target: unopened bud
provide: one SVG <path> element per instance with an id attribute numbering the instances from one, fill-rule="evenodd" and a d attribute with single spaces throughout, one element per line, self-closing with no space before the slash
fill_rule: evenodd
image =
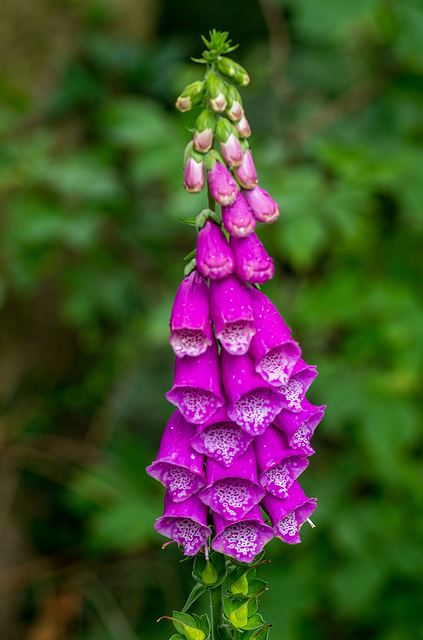
<path id="1" fill-rule="evenodd" d="M 201 153 L 205 153 L 210 150 L 213 144 L 213 137 L 216 125 L 216 117 L 214 113 L 211 109 L 204 109 L 200 114 L 196 122 L 193 142 L 195 150 Z"/>
<path id="2" fill-rule="evenodd" d="M 219 113 L 223 112 L 226 108 L 227 104 L 226 93 L 226 86 L 222 79 L 215 75 L 216 74 L 210 73 L 208 80 L 208 96 L 212 110 Z"/>
<path id="3" fill-rule="evenodd" d="M 235 123 L 235 127 L 238 133 L 241 137 L 246 138 L 250 136 L 251 134 L 251 129 L 249 124 L 248 121 L 244 115 L 239 121 Z"/>
<path id="4" fill-rule="evenodd" d="M 241 86 L 245 86 L 249 84 L 250 80 L 249 76 L 245 69 L 240 65 L 231 59 L 223 56 L 217 59 L 217 67 L 220 73 L 230 78 L 236 84 Z"/>
<path id="5" fill-rule="evenodd" d="M 244 115 L 244 109 L 243 109 L 241 97 L 237 89 L 230 84 L 227 88 L 227 97 L 228 107 L 226 113 L 229 119 L 235 122 L 239 121 Z"/>
<path id="6" fill-rule="evenodd" d="M 177 99 L 175 105 L 178 110 L 182 112 L 186 112 L 190 110 L 192 106 L 199 103 L 202 99 L 204 95 L 205 91 L 205 87 L 203 81 L 195 81 L 187 86 L 180 95 Z"/>
<path id="7" fill-rule="evenodd" d="M 243 152 L 236 129 L 233 124 L 226 119 L 220 119 L 217 124 L 217 134 L 220 144 L 221 151 L 225 161 L 230 166 L 236 167 L 240 165 L 243 159 Z"/>

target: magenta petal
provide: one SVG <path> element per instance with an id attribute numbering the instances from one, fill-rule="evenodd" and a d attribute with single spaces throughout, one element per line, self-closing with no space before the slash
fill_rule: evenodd
<path id="1" fill-rule="evenodd" d="M 280 538 L 285 542 L 291 544 L 301 543 L 299 532 L 301 526 L 312 514 L 316 507 L 316 498 L 307 498 L 297 481 L 291 487 L 288 493 L 288 497 L 282 500 L 279 499 L 270 494 L 266 494 L 262 502 L 262 506 L 270 517 L 276 537 Z"/>
<path id="2" fill-rule="evenodd" d="M 201 355 L 212 344 L 213 338 L 210 313 L 209 290 L 207 282 L 195 269 L 181 283 L 176 294 L 170 318 L 170 342 L 175 354 L 179 357 L 189 356 L 194 357 Z"/>
<path id="3" fill-rule="evenodd" d="M 249 292 L 247 286 L 234 275 L 224 279 L 211 281 L 210 290 L 211 312 L 217 338 L 225 349 L 230 353 L 237 355 L 245 354 L 249 348 L 251 339 L 255 332 Z"/>
<path id="4" fill-rule="evenodd" d="M 211 458 L 207 459 L 207 477 L 208 485 L 200 494 L 200 498 L 215 512 L 230 521 L 239 520 L 256 505 L 260 502 L 265 494 L 263 487 L 258 484 L 256 459 L 251 445 L 248 450 L 242 455 L 229 467 L 223 467 Z"/>
<path id="5" fill-rule="evenodd" d="M 305 399 L 302 403 L 302 410 L 297 413 L 293 413 L 284 409 L 280 413 L 274 420 L 274 424 L 286 434 L 290 447 L 306 455 L 310 455 L 314 453 L 309 441 L 316 427 L 322 419 L 324 414 L 325 406 L 314 406 Z"/>
<path id="6" fill-rule="evenodd" d="M 300 358 L 293 367 L 288 383 L 285 385 L 278 388 L 284 399 L 284 403 L 283 407 L 290 411 L 297 413 L 302 410 L 301 406 L 307 390 L 317 375 L 316 366 L 314 365 L 308 365 Z"/>
<path id="7" fill-rule="evenodd" d="M 161 441 L 157 458 L 146 470 L 148 474 L 156 479 L 166 487 L 173 501 L 178 502 L 186 499 L 204 487 L 206 483 L 204 469 L 204 456 L 194 450 L 191 445 L 191 440 L 195 434 L 195 429 L 194 425 L 186 421 L 178 410 L 173 413 L 167 424 Z"/>
<path id="8" fill-rule="evenodd" d="M 255 361 L 255 367 L 257 371 L 268 383 L 278 387 L 286 384 L 295 364 L 301 355 L 301 350 L 297 342 L 292 339 L 290 330 L 285 323 L 276 308 L 264 294 L 252 287 L 250 290 L 251 300 L 256 328 L 256 333 L 251 342 L 250 352 Z"/>
<path id="9" fill-rule="evenodd" d="M 228 206 L 235 201 L 238 191 L 237 185 L 228 168 L 219 162 L 215 162 L 214 166 L 208 173 L 208 181 L 211 195 L 215 201 L 222 205 Z"/>
<path id="10" fill-rule="evenodd" d="M 299 452 L 290 448 L 283 433 L 277 430 L 273 426 L 269 426 L 263 434 L 255 438 L 254 443 L 258 465 L 260 472 L 260 477 L 259 482 L 268 492 L 282 499 L 287 497 L 289 489 L 297 478 L 308 467 L 308 461 L 305 456 L 299 454 Z"/>
<path id="11" fill-rule="evenodd" d="M 236 177 L 238 181 L 244 189 L 252 189 L 256 186 L 258 181 L 257 174 L 253 160 L 252 155 L 249 149 L 247 149 L 244 154 L 242 162 L 239 166 L 235 168 L 234 172 Z"/>
<path id="12" fill-rule="evenodd" d="M 245 237 L 240 237 L 230 236 L 230 244 L 236 263 L 236 274 L 240 280 L 250 283 L 262 284 L 272 278 L 274 274 L 274 268 L 273 261 L 267 253 L 257 236 L 254 232 Z"/>
<path id="13" fill-rule="evenodd" d="M 254 188 L 245 190 L 243 194 L 257 221 L 264 223 L 273 223 L 279 216 L 279 208 L 277 204 L 270 196 L 267 191 L 256 185 Z"/>
<path id="14" fill-rule="evenodd" d="M 191 556 L 197 554 L 206 543 L 208 538 L 211 534 L 211 530 L 207 525 L 207 519 L 208 509 L 199 498 L 198 493 L 182 502 L 173 502 L 166 492 L 165 499 L 163 516 L 157 519 L 154 527 L 158 532 L 183 546 L 185 555 Z"/>
<path id="15" fill-rule="evenodd" d="M 221 368 L 223 385 L 230 402 L 228 409 L 228 416 L 251 435 L 256 436 L 262 433 L 282 408 L 282 400 L 280 395 L 272 386 L 267 384 L 255 371 L 253 360 L 249 354 L 234 356 L 222 349 L 221 356 Z"/>
<path id="16" fill-rule="evenodd" d="M 224 402 L 220 388 L 219 358 L 216 344 L 215 342 L 202 354 L 196 358 L 188 356 L 175 359 L 175 374 L 173 387 L 166 395 L 167 399 L 179 409 L 187 421 L 196 424 L 200 424 L 206 421 Z"/>
<path id="17" fill-rule="evenodd" d="M 222 406 L 206 423 L 197 427 L 197 433 L 191 442 L 191 446 L 198 452 L 206 455 L 215 460 L 224 467 L 228 467 L 244 453 L 252 441 L 253 437 L 245 432 L 241 427 L 234 422 L 229 420 L 226 410 Z"/>
<path id="18" fill-rule="evenodd" d="M 251 563 L 255 556 L 261 552 L 265 544 L 273 538 L 273 530 L 264 521 L 258 506 L 257 506 L 245 515 L 243 519 L 235 523 L 229 522 L 216 513 L 213 514 L 216 531 L 216 535 L 212 543 L 212 547 L 214 550 L 234 558 L 240 562 L 244 562 Z"/>
<path id="19" fill-rule="evenodd" d="M 197 238 L 196 261 L 197 269 L 204 277 L 212 279 L 218 279 L 225 278 L 234 273 L 235 269 L 235 260 L 232 251 L 222 230 L 214 223 L 208 220 L 205 225 L 200 231 Z"/>
<path id="20" fill-rule="evenodd" d="M 229 234 L 238 237 L 245 237 L 251 234 L 254 230 L 256 226 L 255 218 L 242 193 L 239 191 L 235 202 L 228 206 L 222 206 L 222 218 L 224 227 Z"/>

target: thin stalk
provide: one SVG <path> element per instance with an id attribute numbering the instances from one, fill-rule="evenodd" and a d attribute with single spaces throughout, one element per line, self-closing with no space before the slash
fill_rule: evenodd
<path id="1" fill-rule="evenodd" d="M 223 600 L 222 602 L 223 590 L 222 585 L 218 586 L 210 589 L 210 600 L 211 622 L 211 640 L 219 640 L 218 628 L 223 622 Z"/>

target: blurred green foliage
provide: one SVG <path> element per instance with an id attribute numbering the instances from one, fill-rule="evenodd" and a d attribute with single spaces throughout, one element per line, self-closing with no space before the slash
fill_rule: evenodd
<path id="1" fill-rule="evenodd" d="M 190 2 L 164 2 L 155 43 L 148 45 L 111 35 L 106 17 L 80 21 L 77 49 L 63 68 L 53 90 L 40 101 L 16 94 L 12 79 L 1 78 L 0 137 L 1 274 L 2 412 L 2 522 L 6 562 L 0 574 L 0 588 L 10 607 L 5 640 L 21 637 L 80 640 L 161 640 L 170 632 L 154 620 L 181 606 L 190 588 L 190 568 L 173 545 L 164 551 L 152 525 L 161 512 L 163 491 L 143 470 L 154 459 L 163 426 L 172 410 L 163 397 L 171 385 L 174 358 L 168 344 L 168 321 L 173 295 L 182 276 L 183 258 L 195 244 L 194 231 L 175 219 L 194 216 L 205 205 L 204 196 L 187 195 L 182 188 L 182 153 L 196 114 L 176 114 L 172 102 L 183 86 L 198 76 L 188 57 L 201 52 L 200 33 L 214 27 L 226 29 L 241 43 L 238 60 L 248 69 L 253 82 L 242 94 L 253 132 L 251 142 L 261 185 L 280 203 L 281 217 L 273 227 L 258 231 L 277 265 L 275 278 L 265 287 L 302 345 L 305 361 L 318 364 L 320 374 L 309 393 L 310 401 L 329 405 L 312 443 L 317 452 L 302 480 L 306 492 L 318 498 L 317 529 L 303 531 L 303 544 L 291 548 L 273 540 L 268 546 L 272 564 L 260 570 L 271 588 L 263 600 L 264 616 L 276 625 L 270 636 L 287 640 L 415 640 L 423 637 L 423 519 L 422 425 L 423 283 L 423 7 L 418 0 L 358 0 L 354 2 L 294 0 L 207 3 L 190 14 Z M 40 635 L 61 609 L 61 635 Z"/>

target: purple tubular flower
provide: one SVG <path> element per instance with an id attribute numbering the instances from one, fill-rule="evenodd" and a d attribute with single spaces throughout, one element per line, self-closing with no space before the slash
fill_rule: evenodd
<path id="1" fill-rule="evenodd" d="M 223 385 L 230 402 L 228 409 L 228 416 L 253 437 L 262 434 L 281 409 L 282 405 L 280 394 L 257 374 L 254 368 L 254 362 L 249 354 L 233 356 L 223 349 L 221 355 L 221 370 Z"/>
<path id="2" fill-rule="evenodd" d="M 241 164 L 233 170 L 238 181 L 244 189 L 254 189 L 258 182 L 257 174 L 253 160 L 252 155 L 249 149 L 246 149 Z"/>
<path id="3" fill-rule="evenodd" d="M 224 206 L 228 206 L 235 201 L 238 191 L 237 186 L 228 168 L 219 162 L 217 160 L 213 167 L 208 172 L 208 181 L 211 195 L 215 201 Z"/>
<path id="4" fill-rule="evenodd" d="M 242 193 L 239 191 L 235 202 L 228 206 L 222 206 L 222 217 L 224 226 L 227 232 L 231 235 L 240 238 L 250 235 L 254 230 L 256 226 L 256 220 Z"/>
<path id="5" fill-rule="evenodd" d="M 234 355 L 242 355 L 247 352 L 253 335 L 255 331 L 252 309 L 250 303 L 250 296 L 247 286 L 235 276 L 230 276 L 224 279 L 211 281 L 210 290 L 211 312 L 216 335 L 223 347 L 230 353 Z"/>
<path id="6" fill-rule="evenodd" d="M 197 427 L 197 433 L 191 441 L 191 446 L 198 452 L 206 455 L 215 460 L 221 465 L 225 467 L 229 467 L 245 452 L 252 441 L 253 437 L 245 432 L 239 425 L 229 419 L 225 408 L 221 406 L 206 423 Z"/>
<path id="7" fill-rule="evenodd" d="M 250 283 L 263 284 L 274 276 L 274 268 L 273 261 L 267 253 L 257 235 L 253 232 L 249 236 L 241 238 L 230 236 L 230 245 L 234 255 L 236 264 L 236 274 L 240 280 Z"/>
<path id="8" fill-rule="evenodd" d="M 232 251 L 222 230 L 216 224 L 209 220 L 206 223 L 200 231 L 197 238 L 196 261 L 196 265 L 198 270 L 204 277 L 212 279 L 220 279 L 225 278 L 235 272 L 235 260 Z"/>
<path id="9" fill-rule="evenodd" d="M 206 351 L 213 341 L 210 311 L 209 290 L 206 280 L 194 269 L 181 283 L 176 294 L 170 318 L 170 343 L 176 356 L 181 358 L 185 356 L 197 357 Z"/>
<path id="10" fill-rule="evenodd" d="M 196 494 L 182 502 L 176 502 L 172 501 L 168 493 L 165 494 L 164 511 L 163 516 L 157 519 L 154 528 L 161 534 L 172 539 L 179 544 L 183 546 L 185 555 L 191 556 L 197 554 L 206 543 L 208 538 L 211 534 L 211 530 L 207 525 L 207 519 L 208 509 Z"/>
<path id="11" fill-rule="evenodd" d="M 307 459 L 297 451 L 290 448 L 284 435 L 281 431 L 276 430 L 273 426 L 269 426 L 263 434 L 255 438 L 254 443 L 257 461 L 260 472 L 259 482 L 268 492 L 281 499 L 288 497 L 288 491 L 294 482 L 298 477 L 307 467 L 309 463 Z"/>
<path id="12" fill-rule="evenodd" d="M 300 358 L 293 367 L 288 383 L 285 385 L 278 388 L 284 399 L 284 403 L 283 408 L 296 413 L 300 412 L 302 409 L 302 404 L 307 390 L 317 375 L 316 366 L 307 364 Z"/>
<path id="13" fill-rule="evenodd" d="M 289 446 L 305 455 L 312 455 L 314 451 L 310 444 L 310 439 L 313 434 L 315 429 L 323 417 L 326 406 L 314 406 L 305 399 L 302 401 L 302 410 L 298 413 L 293 413 L 284 409 L 279 414 L 274 421 L 275 426 L 282 430 L 288 438 Z"/>
<path id="14" fill-rule="evenodd" d="M 204 172 L 204 166 L 203 161 L 197 162 L 193 157 L 189 157 L 186 163 L 184 171 L 183 184 L 184 188 L 190 193 L 199 193 L 203 188 L 205 183 Z"/>
<path id="15" fill-rule="evenodd" d="M 252 287 L 250 291 L 251 301 L 256 329 L 256 333 L 251 342 L 250 352 L 254 359 L 256 371 L 270 384 L 277 387 L 287 384 L 291 373 L 295 364 L 301 355 L 301 350 L 297 342 L 292 339 L 290 330 L 285 323 L 276 308 L 264 294 Z"/>
<path id="16" fill-rule="evenodd" d="M 207 458 L 207 476 L 208 486 L 200 492 L 200 497 L 203 502 L 211 507 L 212 511 L 217 513 L 227 520 L 238 521 L 257 504 L 261 501 L 265 494 L 263 487 L 258 483 L 257 472 L 257 464 L 252 445 L 246 452 L 242 455 L 229 467 L 225 468 L 212 459 Z"/>
<path id="17" fill-rule="evenodd" d="M 187 422 L 178 410 L 173 413 L 167 424 L 161 440 L 157 459 L 146 469 L 147 473 L 163 484 L 168 490 L 170 498 L 175 502 L 179 502 L 185 500 L 205 486 L 204 461 L 204 456 L 195 451 L 191 446 L 190 442 L 195 433 L 195 428 L 193 424 Z"/>
<path id="18" fill-rule="evenodd" d="M 225 142 L 220 139 L 220 147 L 222 155 L 227 165 L 235 167 L 240 165 L 243 157 L 243 153 L 241 145 L 238 138 L 232 133 L 231 133 Z"/>
<path id="19" fill-rule="evenodd" d="M 232 557 L 241 562 L 245 562 L 250 563 L 262 550 L 265 544 L 273 538 L 273 530 L 264 521 L 258 506 L 254 506 L 242 519 L 235 523 L 226 520 L 216 513 L 213 514 L 216 531 L 216 535 L 212 543 L 212 547 L 214 550 Z"/>
<path id="20" fill-rule="evenodd" d="M 166 394 L 166 398 L 178 408 L 187 421 L 196 424 L 200 424 L 206 421 L 224 402 L 220 388 L 219 358 L 215 340 L 202 355 L 194 357 L 175 358 L 175 370 L 174 383 L 170 391 Z"/>
<path id="21" fill-rule="evenodd" d="M 297 480 L 289 490 L 287 498 L 281 500 L 268 493 L 262 501 L 262 505 L 271 520 L 276 537 L 289 544 L 295 544 L 301 542 L 299 531 L 302 524 L 309 518 L 316 508 L 316 498 L 308 498 L 302 490 Z"/>
<path id="22" fill-rule="evenodd" d="M 270 196 L 267 191 L 258 186 L 256 186 L 251 189 L 246 189 L 244 192 L 244 196 L 253 213 L 253 214 L 257 221 L 264 223 L 273 223 L 279 216 L 279 208 L 277 204 Z"/>

